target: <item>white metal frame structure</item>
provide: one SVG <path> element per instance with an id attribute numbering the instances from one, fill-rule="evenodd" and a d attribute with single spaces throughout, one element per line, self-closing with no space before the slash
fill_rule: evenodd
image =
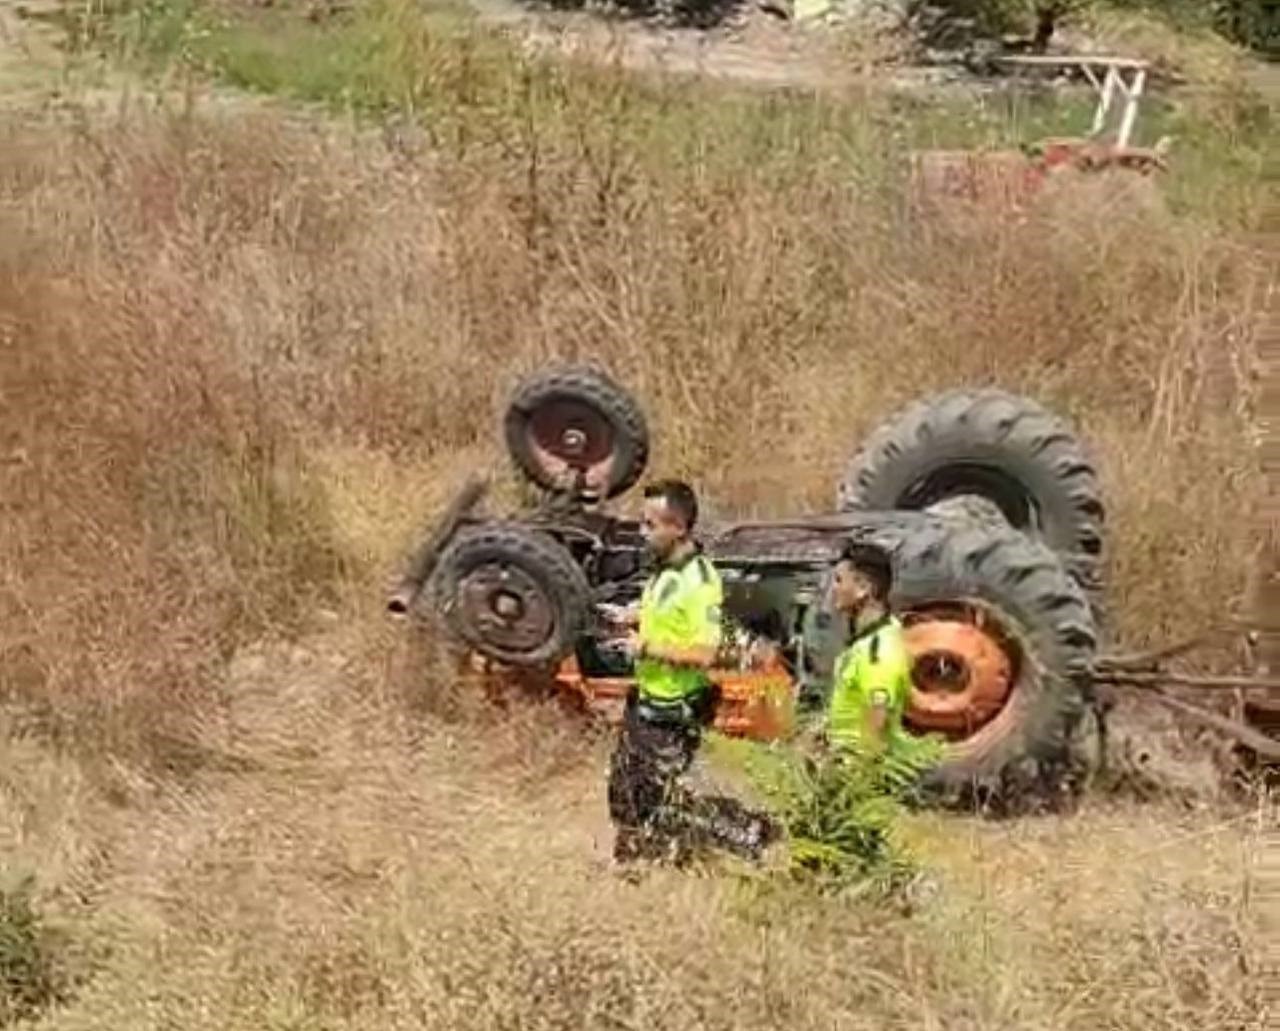
<path id="1" fill-rule="evenodd" d="M 1123 109 L 1115 143 L 1118 148 L 1127 148 L 1136 122 L 1139 104 L 1145 91 L 1150 63 L 1140 59 L 1087 55 L 1054 56 L 1048 55 L 1011 55 L 998 58 L 999 63 L 1020 67 L 1074 68 L 1081 70 L 1098 95 L 1098 103 L 1089 137 L 1096 137 L 1102 134 L 1108 123 L 1117 94 L 1123 98 Z"/>

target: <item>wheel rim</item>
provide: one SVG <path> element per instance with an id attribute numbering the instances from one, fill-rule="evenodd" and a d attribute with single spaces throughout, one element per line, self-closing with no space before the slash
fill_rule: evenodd
<path id="1" fill-rule="evenodd" d="M 592 405 L 575 399 L 556 399 L 540 405 L 530 415 L 525 426 L 526 441 L 539 466 L 553 482 L 580 470 L 587 485 L 603 490 L 614 461 L 615 433 L 610 421 Z"/>
<path id="2" fill-rule="evenodd" d="M 477 639 L 489 647 L 508 654 L 525 654 L 533 652 L 551 637 L 555 628 L 555 616 L 550 599 L 535 579 L 519 567 L 495 563 L 481 566 L 468 573 L 459 583 L 458 614 L 463 626 Z"/>
<path id="3" fill-rule="evenodd" d="M 916 732 L 938 734 L 953 742 L 966 740 L 990 725 L 1007 708 L 1015 692 L 1022 656 L 1014 638 L 988 609 L 973 604 L 949 603 L 914 608 L 904 613 L 905 643 L 912 660 L 912 692 L 903 723 Z"/>

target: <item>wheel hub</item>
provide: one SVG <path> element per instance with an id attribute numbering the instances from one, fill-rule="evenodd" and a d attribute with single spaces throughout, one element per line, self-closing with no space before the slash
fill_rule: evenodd
<path id="1" fill-rule="evenodd" d="M 517 567 L 492 564 L 479 567 L 467 575 L 459 585 L 459 607 L 462 618 L 482 637 L 493 646 L 509 652 L 532 651 L 548 639 L 554 629 L 554 617 L 549 600 L 533 578 Z"/>
<path id="2" fill-rule="evenodd" d="M 614 457 L 615 441 L 612 427 L 607 419 L 591 405 L 572 399 L 565 399 L 541 405 L 531 413 L 525 428 L 526 437 L 540 465 L 556 478 L 581 472 L 586 485 L 598 487 L 606 483 Z"/>
<path id="3" fill-rule="evenodd" d="M 919 731 L 939 733 L 952 740 L 966 738 L 993 720 L 1006 706 L 1016 681 L 1017 655 L 1013 645 L 984 612 L 967 606 L 953 606 L 945 609 L 913 613 L 905 634 L 907 648 L 912 658 L 913 689 L 904 722 Z"/>
<path id="4" fill-rule="evenodd" d="M 562 450 L 565 455 L 579 456 L 585 451 L 588 441 L 587 435 L 582 430 L 575 428 L 568 428 L 562 435 Z"/>
<path id="5" fill-rule="evenodd" d="M 519 619 L 524 611 L 524 606 L 519 596 L 501 589 L 493 596 L 492 607 L 495 614 L 500 618 L 507 621 Z"/>

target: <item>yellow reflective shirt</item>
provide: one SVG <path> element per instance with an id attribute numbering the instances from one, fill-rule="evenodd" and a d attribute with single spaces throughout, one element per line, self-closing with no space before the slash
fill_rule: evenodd
<path id="1" fill-rule="evenodd" d="M 665 566 L 646 584 L 641 598 L 638 633 L 644 646 L 704 647 L 719 648 L 722 636 L 721 615 L 723 592 L 721 579 L 713 564 L 696 550 L 678 563 Z M 681 667 L 650 658 L 641 658 L 636 663 L 635 672 L 641 698 L 660 702 L 676 702 L 687 698 L 707 684 L 705 671 L 689 667 Z"/>
<path id="2" fill-rule="evenodd" d="M 902 625 L 896 617 L 888 616 L 861 632 L 837 660 L 828 711 L 828 737 L 837 749 L 857 749 L 863 744 L 868 714 L 873 705 L 884 704 L 887 714 L 885 732 L 886 746 L 891 747 L 904 743 L 906 736 L 902 726 L 902 718 L 910 699 L 911 685 L 911 662 L 905 643 Z"/>

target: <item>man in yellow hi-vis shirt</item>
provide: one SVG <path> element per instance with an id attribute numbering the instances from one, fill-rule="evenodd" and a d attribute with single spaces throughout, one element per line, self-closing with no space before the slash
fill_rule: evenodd
<path id="1" fill-rule="evenodd" d="M 616 827 L 614 858 L 618 862 L 680 853 L 698 839 L 754 855 L 768 842 L 769 823 L 726 798 L 694 798 L 679 782 L 700 745 L 702 728 L 712 722 L 718 697 L 707 675 L 721 647 L 723 590 L 719 574 L 692 537 L 698 514 L 695 492 L 680 480 L 663 480 L 645 490 L 642 530 L 658 569 L 645 586 L 634 620 L 637 628 L 628 641 L 635 667 L 636 686 L 629 699 L 611 766 L 608 789 L 610 816 Z"/>
<path id="2" fill-rule="evenodd" d="M 837 660 L 827 716 L 827 739 L 836 752 L 880 755 L 887 750 L 912 746 L 901 724 L 912 686 L 910 657 L 905 645 L 902 624 L 891 611 L 889 599 L 893 583 L 892 566 L 888 553 L 875 545 L 854 542 L 846 546 L 836 566 L 832 589 L 834 606 L 853 621 L 853 640 Z"/>

